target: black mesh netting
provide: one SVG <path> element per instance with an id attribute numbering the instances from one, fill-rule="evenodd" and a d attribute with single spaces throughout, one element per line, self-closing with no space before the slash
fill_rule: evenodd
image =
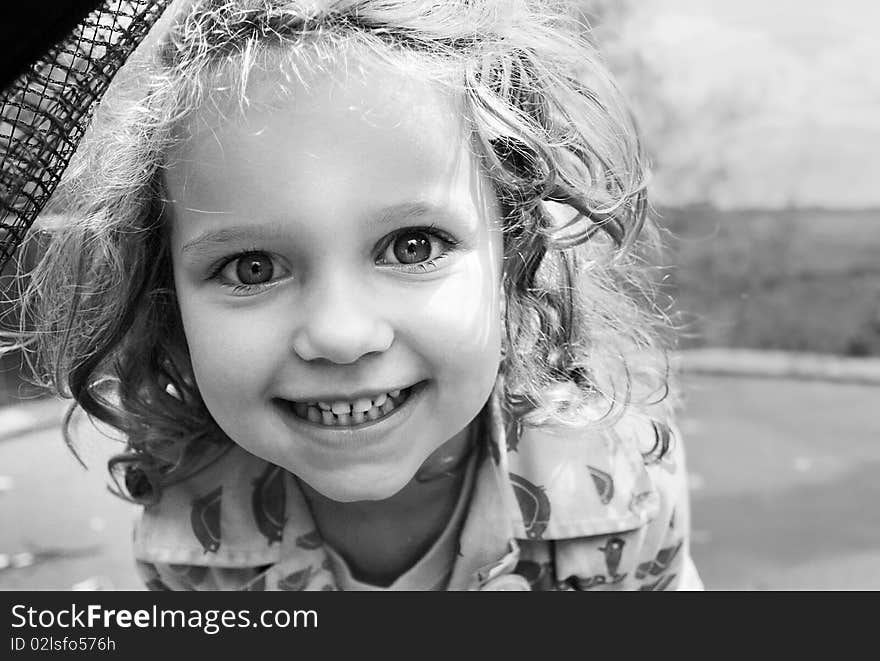
<path id="1" fill-rule="evenodd" d="M 108 0 L 93 11 L 63 40 L 32 65 L 0 95 L 0 215 L 0 272 L 11 258 L 39 213 L 49 200 L 85 131 L 95 104 L 102 96 L 116 73 L 172 0 Z"/>

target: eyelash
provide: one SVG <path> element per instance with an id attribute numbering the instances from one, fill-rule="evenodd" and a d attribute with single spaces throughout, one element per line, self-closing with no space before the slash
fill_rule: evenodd
<path id="1" fill-rule="evenodd" d="M 391 233 L 380 242 L 381 247 L 378 251 L 379 255 L 376 259 L 377 264 L 390 267 L 410 273 L 428 273 L 437 269 L 437 263 L 446 258 L 461 245 L 461 241 L 433 226 L 426 226 L 406 227 Z M 382 256 L 394 242 L 402 234 L 419 232 L 426 234 L 441 241 L 445 246 L 445 250 L 437 257 L 415 264 L 391 263 L 382 260 Z M 251 255 L 264 255 L 272 259 L 274 269 L 277 264 L 277 260 L 272 254 L 254 247 L 254 248 L 231 255 L 221 260 L 211 268 L 207 280 L 217 280 L 222 286 L 230 289 L 232 294 L 243 296 L 259 293 L 273 287 L 281 278 L 276 278 L 265 283 L 253 284 L 225 282 L 221 276 L 224 269 L 238 260 Z"/>
<path id="2" fill-rule="evenodd" d="M 252 284 L 228 282 L 224 281 L 221 274 L 226 267 L 245 257 L 253 255 L 264 255 L 272 261 L 274 270 L 286 271 L 283 267 L 279 268 L 277 259 L 269 252 L 256 248 L 252 248 L 226 257 L 213 266 L 208 275 L 208 280 L 217 280 L 222 286 L 230 289 L 232 294 L 243 296 L 259 293 L 272 287 L 279 282 L 281 278 L 276 278 L 265 283 Z"/>
<path id="3" fill-rule="evenodd" d="M 428 273 L 437 269 L 437 263 L 448 257 L 460 247 L 461 241 L 434 226 L 413 226 L 400 229 L 388 235 L 380 244 L 379 255 L 376 260 L 377 264 L 390 267 L 410 273 Z M 398 237 L 408 233 L 423 233 L 440 240 L 445 246 L 444 251 L 437 257 L 415 264 L 394 263 L 382 261 L 382 256 L 395 241 Z"/>

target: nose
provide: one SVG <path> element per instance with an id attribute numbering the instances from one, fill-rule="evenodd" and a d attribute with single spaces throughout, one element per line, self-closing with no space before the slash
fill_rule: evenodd
<path id="1" fill-rule="evenodd" d="M 390 348 L 394 338 L 393 328 L 378 311 L 372 298 L 364 293 L 353 278 L 347 278 L 338 273 L 314 283 L 303 308 L 303 318 L 295 332 L 293 340 L 293 350 L 302 360 L 309 361 L 323 359 L 340 364 L 351 364 L 367 354 L 383 352 Z"/>

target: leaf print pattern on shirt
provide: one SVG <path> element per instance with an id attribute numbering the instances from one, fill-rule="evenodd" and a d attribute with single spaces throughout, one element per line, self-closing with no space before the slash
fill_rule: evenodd
<path id="1" fill-rule="evenodd" d="M 206 495 L 193 501 L 191 509 L 191 526 L 196 537 L 202 546 L 205 553 L 215 552 L 219 549 L 221 542 L 220 517 L 221 511 L 222 485 Z"/>
<path id="2" fill-rule="evenodd" d="M 627 573 L 614 575 L 610 578 L 603 574 L 599 574 L 588 577 L 571 577 L 564 583 L 570 588 L 580 591 L 586 591 L 594 589 L 601 586 L 610 585 L 615 585 L 620 583 L 626 578 Z"/>
<path id="3" fill-rule="evenodd" d="M 619 567 L 625 544 L 624 540 L 618 537 L 612 537 L 607 540 L 604 546 L 598 548 L 603 552 L 605 557 L 606 566 L 609 574 L 613 577 L 617 576 L 617 570 Z"/>
<path id="4" fill-rule="evenodd" d="M 285 500 L 284 471 L 280 467 L 270 464 L 253 483 L 252 502 L 252 514 L 259 530 L 267 539 L 270 544 L 281 541 L 283 529 L 286 521 L 285 512 Z"/>
<path id="5" fill-rule="evenodd" d="M 527 538 L 539 541 L 547 527 L 551 512 L 551 505 L 543 487 L 533 484 L 524 478 L 513 473 L 509 473 L 510 478 L 523 519 Z"/>
<path id="6" fill-rule="evenodd" d="M 612 476 L 606 472 L 592 466 L 587 466 L 597 490 L 600 500 L 603 505 L 607 505 L 612 499 L 614 495 L 614 484 Z"/>
<path id="7" fill-rule="evenodd" d="M 671 574 L 669 575 L 660 577 L 657 581 L 640 586 L 639 591 L 664 591 L 676 577 L 676 574 Z"/>
<path id="8" fill-rule="evenodd" d="M 640 564 L 637 569 L 635 575 L 637 579 L 645 578 L 647 575 L 658 576 L 669 567 L 684 544 L 682 539 L 677 545 L 664 548 L 662 548 L 654 559 Z"/>
<path id="9" fill-rule="evenodd" d="M 304 590 L 314 569 L 310 566 L 307 568 L 293 572 L 285 577 L 278 581 L 278 589 L 285 591 L 300 591 Z"/>

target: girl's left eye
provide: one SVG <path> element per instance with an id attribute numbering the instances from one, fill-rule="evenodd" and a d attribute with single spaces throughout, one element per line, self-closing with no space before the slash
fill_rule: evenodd
<path id="1" fill-rule="evenodd" d="M 400 231 L 391 236 L 376 262 L 385 265 L 394 265 L 402 267 L 406 270 L 424 272 L 436 269 L 436 261 L 447 256 L 459 244 L 455 239 L 433 228 L 411 228 Z"/>
<path id="2" fill-rule="evenodd" d="M 285 269 L 269 254 L 259 251 L 252 251 L 234 256 L 220 264 L 212 276 L 223 284 L 233 288 L 234 293 L 248 293 L 266 287 L 285 275 Z"/>

